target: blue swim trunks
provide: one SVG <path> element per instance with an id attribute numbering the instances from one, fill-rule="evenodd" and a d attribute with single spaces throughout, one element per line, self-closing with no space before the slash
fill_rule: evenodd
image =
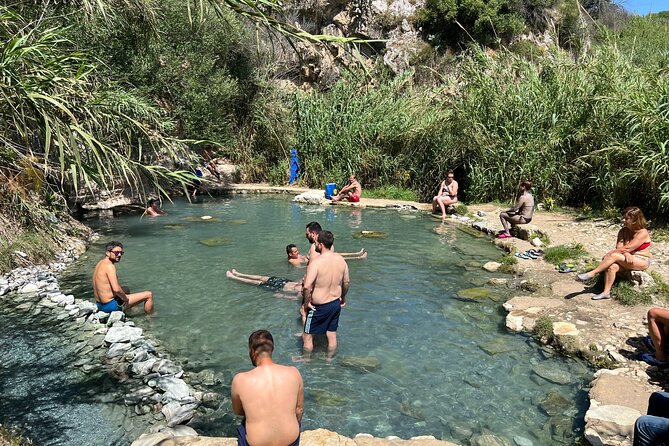
<path id="1" fill-rule="evenodd" d="M 246 435 L 245 420 L 237 427 L 238 435 L 237 442 L 238 446 L 250 446 L 247 441 L 246 439 Z M 288 446 L 299 446 L 300 437 L 299 433 L 298 436 L 296 440 Z"/>
<path id="2" fill-rule="evenodd" d="M 308 312 L 304 328 L 304 332 L 308 334 L 324 334 L 328 331 L 333 332 L 337 331 L 339 317 L 341 309 L 340 299 L 336 299 L 325 304 L 315 305 L 316 309 Z"/>
<path id="3" fill-rule="evenodd" d="M 115 298 L 110 301 L 104 304 L 100 303 L 101 302 L 96 302 L 96 305 L 99 311 L 110 313 L 114 311 L 123 311 L 123 306 L 119 305 L 116 298 Z"/>

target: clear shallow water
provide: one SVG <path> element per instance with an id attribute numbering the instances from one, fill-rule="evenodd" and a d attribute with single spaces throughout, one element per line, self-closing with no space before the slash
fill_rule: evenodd
<path id="1" fill-rule="evenodd" d="M 496 301 L 464 302 L 454 298 L 459 289 L 482 286 L 490 276 L 479 266 L 501 255 L 487 239 L 478 239 L 450 224 L 443 225 L 427 215 L 381 210 L 302 206 L 283 199 L 245 197 L 192 204 L 181 202 L 166 206 L 168 216 L 152 219 L 134 216 L 90 223 L 101 235 L 100 241 L 61 279 L 62 288 L 72 287 L 80 297 L 90 296 L 90 274 L 108 239 L 122 240 L 126 254 L 118 267 L 120 281 L 135 290 L 152 289 L 156 299 L 156 312 L 150 319 L 137 312 L 134 320 L 162 342 L 164 347 L 189 370 L 213 369 L 223 382 L 217 389 L 227 397 L 219 409 L 201 422 L 199 428 L 210 434 L 233 436 L 235 419 L 230 414 L 229 383 L 233 374 L 250 368 L 247 352 L 247 337 L 254 329 L 267 328 L 275 335 L 275 361 L 286 364 L 301 353 L 298 302 L 273 298 L 271 291 L 227 279 L 224 272 L 232 267 L 244 273 L 283 276 L 297 281 L 305 272 L 285 262 L 285 244 L 294 243 L 306 254 L 308 246 L 303 234 L 306 223 L 315 220 L 335 234 L 335 249 L 343 253 L 366 248 L 370 258 L 350 261 L 351 287 L 340 321 L 338 354 L 332 363 L 325 362 L 323 347 L 310 363 L 297 363 L 305 382 L 305 406 L 304 429 L 323 427 L 350 436 L 363 431 L 378 436 L 396 435 L 405 438 L 422 434 L 464 443 L 474 434 L 491 433 L 511 439 L 521 435 L 537 444 L 569 444 L 581 429 L 586 397 L 583 388 L 590 373 L 582 363 L 553 357 L 525 336 L 506 333 L 501 302 L 509 296 L 492 293 Z M 569 384 L 558 385 L 541 378 L 532 369 L 538 366 L 569 375 Z M 388 239 L 355 239 L 352 234 L 362 230 L 387 231 Z M 370 357 L 373 365 L 363 368 L 350 364 L 360 357 Z M 209 247 L 200 240 L 223 237 L 224 245 Z M 216 221 L 191 221 L 202 215 L 214 216 Z M 554 403 L 547 409 L 546 398 Z"/>

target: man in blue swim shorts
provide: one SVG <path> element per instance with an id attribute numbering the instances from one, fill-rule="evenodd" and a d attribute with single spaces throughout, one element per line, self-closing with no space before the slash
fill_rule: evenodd
<path id="1" fill-rule="evenodd" d="M 340 310 L 345 304 L 345 297 L 348 291 L 350 281 L 347 263 L 341 255 L 333 251 L 334 235 L 329 231 L 321 231 L 318 235 L 315 248 L 321 254 L 315 259 L 310 259 L 303 285 L 303 309 L 306 314 L 303 336 L 303 346 L 305 354 L 309 354 L 313 349 L 313 334 L 326 334 L 328 341 L 328 357 L 332 357 L 337 345 L 337 332 Z"/>
<path id="2" fill-rule="evenodd" d="M 272 335 L 266 330 L 258 330 L 249 336 L 249 356 L 255 368 L 246 372 L 238 373 L 233 379 L 231 389 L 232 407 L 235 414 L 246 417 L 238 429 L 238 446 L 298 446 L 300 438 L 300 424 L 303 413 L 304 394 L 303 383 L 300 373 L 295 367 L 284 366 L 274 363 L 272 359 L 274 344 Z"/>
<path id="3" fill-rule="evenodd" d="M 97 263 L 93 275 L 93 289 L 98 309 L 103 312 L 122 311 L 138 304 L 143 303 L 145 313 L 151 313 L 153 309 L 153 295 L 151 291 L 146 291 L 135 293 L 130 293 L 126 287 L 121 287 L 117 277 L 115 264 L 119 262 L 124 253 L 122 242 L 111 241 L 106 245 L 104 258 Z"/>

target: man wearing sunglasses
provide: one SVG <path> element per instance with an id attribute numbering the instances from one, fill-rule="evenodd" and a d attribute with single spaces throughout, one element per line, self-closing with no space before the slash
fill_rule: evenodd
<path id="1" fill-rule="evenodd" d="M 100 311 L 109 313 L 113 311 L 122 311 L 143 302 L 145 314 L 151 313 L 153 309 L 153 295 L 151 291 L 145 291 L 137 293 L 129 293 L 128 287 L 121 287 L 117 277 L 115 264 L 119 262 L 124 252 L 122 243 L 114 241 L 110 241 L 106 246 L 105 257 L 99 261 L 95 268 L 93 276 L 93 288 L 97 306 Z"/>

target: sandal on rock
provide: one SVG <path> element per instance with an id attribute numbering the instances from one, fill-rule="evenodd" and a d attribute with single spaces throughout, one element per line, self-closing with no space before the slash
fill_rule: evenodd
<path id="1" fill-rule="evenodd" d="M 603 294 L 599 294 L 592 296 L 591 300 L 599 300 L 610 299 L 611 297 L 612 296 L 608 295 L 601 293 Z"/>
<path id="2" fill-rule="evenodd" d="M 561 263 L 557 268 L 560 273 L 567 273 L 576 271 L 576 267 L 575 264 L 571 263 Z"/>
<path id="3" fill-rule="evenodd" d="M 583 282 L 586 282 L 594 278 L 590 276 L 586 273 L 582 273 L 577 275 L 576 280 Z"/>
<path id="4" fill-rule="evenodd" d="M 540 257 L 544 255 L 544 251 L 539 249 L 540 250 L 535 249 L 531 249 L 527 251 L 537 256 L 538 257 Z"/>
<path id="5" fill-rule="evenodd" d="M 528 260 L 532 258 L 524 252 L 522 253 L 515 253 L 515 257 L 522 259 Z"/>
<path id="6" fill-rule="evenodd" d="M 663 367 L 669 365 L 669 361 L 662 361 L 657 359 L 655 355 L 656 354 L 648 353 L 644 353 L 640 355 L 640 359 L 648 364 L 652 366 Z"/>
<path id="7" fill-rule="evenodd" d="M 539 258 L 540 256 L 535 253 L 531 250 L 529 250 L 522 253 L 524 254 L 529 257 L 529 258 L 534 260 Z"/>
<path id="8" fill-rule="evenodd" d="M 505 232 L 504 232 L 500 234 L 496 237 L 501 239 L 504 238 L 509 238 L 513 237 L 509 234 Z"/>

